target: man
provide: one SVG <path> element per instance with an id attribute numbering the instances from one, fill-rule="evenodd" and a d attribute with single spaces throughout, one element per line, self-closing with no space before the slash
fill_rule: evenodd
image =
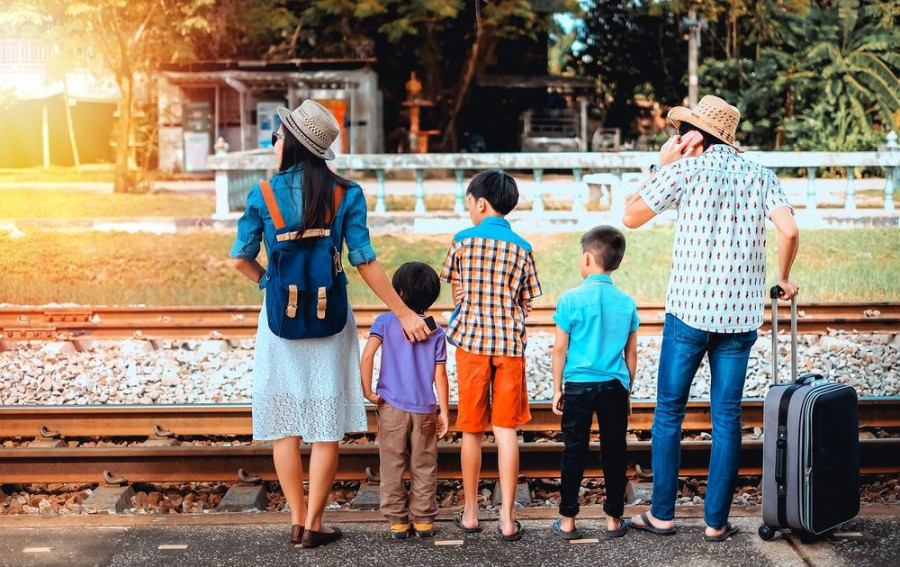
<path id="1" fill-rule="evenodd" d="M 675 534 L 674 517 L 680 458 L 681 427 L 692 381 L 704 355 L 708 357 L 711 373 L 712 447 L 705 505 L 706 541 L 724 541 L 738 530 L 727 521 L 739 462 L 741 438 L 741 400 L 750 352 L 762 323 L 766 292 L 765 260 L 766 218 L 770 218 L 778 230 L 778 284 L 782 299 L 791 299 L 800 289 L 790 278 L 790 270 L 799 246 L 799 230 L 775 173 L 743 158 L 734 141 L 740 115 L 738 109 L 715 96 L 704 96 L 695 108 L 674 107 L 667 118 L 680 132 L 665 143 L 660 152 L 661 167 L 628 203 L 622 222 L 629 228 L 638 228 L 673 204 L 677 209 L 677 226 L 673 248 L 673 265 L 667 289 L 666 312 L 658 375 L 658 395 L 652 430 L 653 499 L 650 512 L 631 518 L 632 527 L 663 535 Z"/>

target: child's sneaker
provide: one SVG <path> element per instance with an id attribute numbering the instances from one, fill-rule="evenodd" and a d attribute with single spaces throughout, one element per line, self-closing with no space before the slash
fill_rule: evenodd
<path id="1" fill-rule="evenodd" d="M 391 534 L 392 538 L 397 539 L 407 539 L 410 535 L 410 533 L 413 529 L 413 524 L 409 523 L 400 523 L 396 524 L 391 524 Z"/>
<path id="2" fill-rule="evenodd" d="M 415 534 L 418 538 L 428 538 L 434 536 L 434 527 L 433 523 L 413 523 Z"/>

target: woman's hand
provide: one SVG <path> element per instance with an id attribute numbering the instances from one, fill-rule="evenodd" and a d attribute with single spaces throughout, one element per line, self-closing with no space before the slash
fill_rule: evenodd
<path id="1" fill-rule="evenodd" d="M 398 318 L 408 340 L 413 343 L 426 340 L 430 335 L 432 331 L 428 327 L 423 318 L 410 309 L 408 309 Z"/>
<path id="2" fill-rule="evenodd" d="M 364 398 L 370 402 L 377 406 L 383 402 L 383 398 L 378 394 L 371 391 L 367 391 L 369 392 L 364 392 Z"/>

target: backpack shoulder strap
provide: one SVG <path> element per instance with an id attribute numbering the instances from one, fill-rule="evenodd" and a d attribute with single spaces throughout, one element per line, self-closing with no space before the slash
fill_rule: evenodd
<path id="1" fill-rule="evenodd" d="M 268 180 L 260 180 L 260 186 L 265 202 L 274 225 L 277 230 L 283 229 L 286 226 L 276 200 L 272 187 Z"/>
<path id="2" fill-rule="evenodd" d="M 324 220 L 326 225 L 331 225 L 335 219 L 345 193 L 345 188 L 340 184 L 336 182 L 333 194 L 333 206 L 331 211 L 326 213 Z"/>

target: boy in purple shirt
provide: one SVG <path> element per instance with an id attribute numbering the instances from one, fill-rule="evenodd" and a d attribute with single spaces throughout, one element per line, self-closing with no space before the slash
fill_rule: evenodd
<path id="1" fill-rule="evenodd" d="M 448 432 L 448 380 L 446 370 L 446 348 L 444 331 L 439 327 L 424 341 L 413 343 L 408 341 L 397 318 L 390 312 L 378 316 L 373 323 L 361 360 L 361 377 L 364 397 L 377 406 L 380 467 L 380 509 L 391 523 L 391 534 L 396 539 L 405 539 L 412 533 L 419 537 L 430 537 L 433 533 L 433 523 L 438 511 L 436 497 L 437 440 Z M 392 285 L 406 304 L 422 316 L 438 297 L 441 284 L 434 269 L 422 262 L 408 262 L 399 267 L 392 278 Z M 376 392 L 371 391 L 374 356 L 382 346 L 381 367 Z M 403 474 L 408 468 L 411 479 L 410 491 L 405 490 Z M 435 413 L 439 404 L 440 413 Z"/>

